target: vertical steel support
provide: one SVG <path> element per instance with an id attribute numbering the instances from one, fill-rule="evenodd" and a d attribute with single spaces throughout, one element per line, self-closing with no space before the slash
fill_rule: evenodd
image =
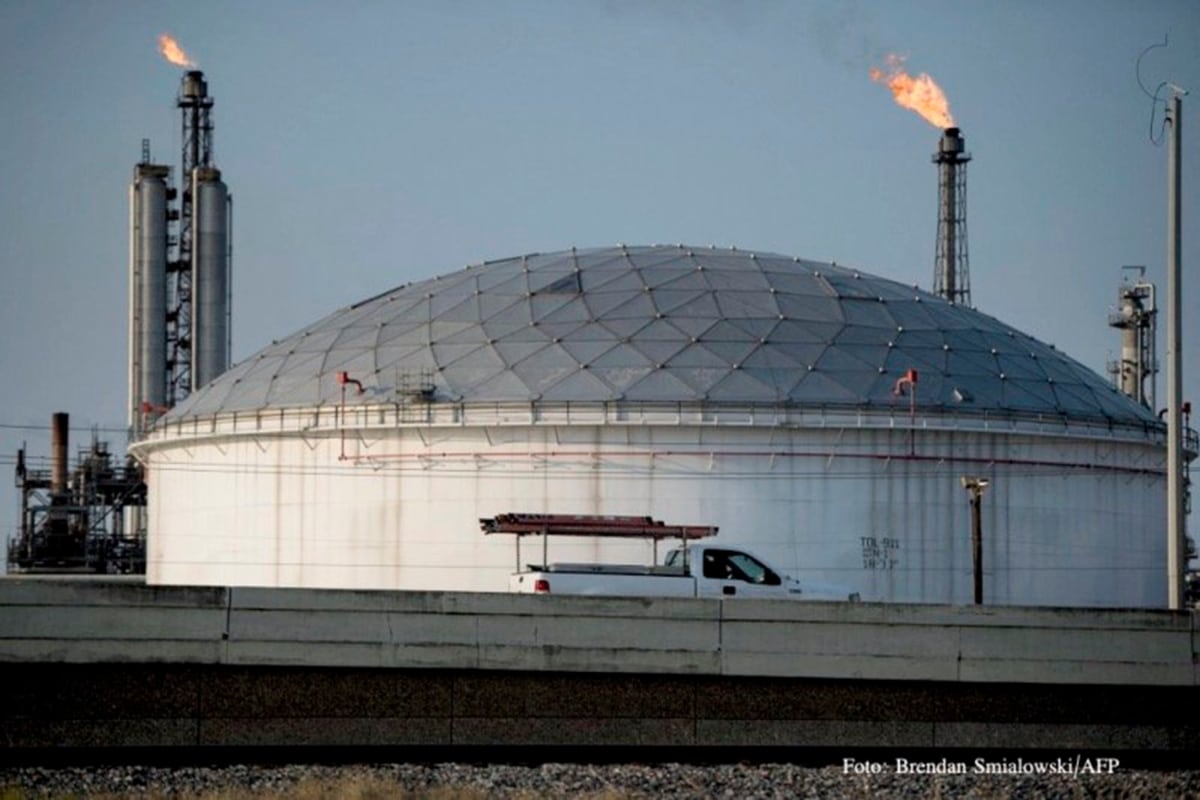
<path id="1" fill-rule="evenodd" d="M 982 542 L 982 524 L 981 511 L 983 494 L 989 483 L 988 478 L 963 476 L 959 479 L 962 487 L 968 491 L 971 514 L 971 534 L 973 573 L 973 596 L 975 605 L 983 605 L 983 565 Z"/>
<path id="2" fill-rule="evenodd" d="M 1168 608 L 1181 610 L 1184 599 L 1184 576 L 1186 561 L 1182 439 L 1181 326 L 1181 211 L 1180 207 L 1181 159 L 1181 90 L 1175 89 L 1169 104 L 1166 122 L 1170 129 L 1168 152 L 1168 171 L 1167 300 L 1167 389 L 1168 397 L 1167 418 L 1168 482 L 1167 501 L 1168 553 Z"/>
<path id="3" fill-rule="evenodd" d="M 981 518 L 982 493 L 978 488 L 971 491 L 972 531 L 972 550 L 974 601 L 975 605 L 983 605 L 983 566 Z"/>

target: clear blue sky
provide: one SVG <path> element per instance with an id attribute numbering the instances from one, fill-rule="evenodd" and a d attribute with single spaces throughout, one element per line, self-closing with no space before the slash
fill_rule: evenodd
<path id="1" fill-rule="evenodd" d="M 671 242 L 728 245 L 831 260 L 929 289 L 933 272 L 936 186 L 931 156 L 939 134 L 867 78 L 868 69 L 893 50 L 943 85 L 970 149 L 969 220 L 972 289 L 976 306 L 1056 346 L 1101 373 L 1119 341 L 1105 321 L 1125 264 L 1144 264 L 1165 294 L 1165 149 L 1150 144 L 1151 102 L 1138 87 L 1133 66 L 1140 51 L 1169 34 L 1170 45 L 1145 57 L 1142 76 L 1151 87 L 1166 79 L 1193 89 L 1184 112 L 1185 348 L 1192 347 L 1184 394 L 1200 403 L 1200 232 L 1194 224 L 1200 202 L 1200 3 L 1190 0 L 1014 0 L 867 2 L 600 0 L 593 2 L 4 2 L 0 9 L 0 425 L 47 426 L 52 410 L 70 411 L 74 428 L 125 426 L 128 184 L 143 136 L 152 139 L 155 160 L 178 165 L 179 119 L 174 103 L 180 73 L 156 53 L 156 36 L 169 31 L 201 63 L 215 100 L 215 157 L 235 198 L 233 348 L 235 361 L 344 304 L 474 261 L 577 246 Z M 0 426 L 0 470 L 7 471 L 22 440 L 46 456 L 47 435 Z M 13 489 L 0 495 L 0 531 L 16 526 Z"/>

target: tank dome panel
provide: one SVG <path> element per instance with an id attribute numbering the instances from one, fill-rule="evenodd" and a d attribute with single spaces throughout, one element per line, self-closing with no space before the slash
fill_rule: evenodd
<path id="1" fill-rule="evenodd" d="M 887 279 L 833 265 L 768 253 L 680 246 L 602 248 L 530 255 L 486 263 L 392 290 L 336 312 L 244 360 L 173 408 L 168 419 L 341 402 L 337 373 L 344 371 L 366 388 L 348 402 L 386 402 L 417 384 L 431 391 L 434 402 L 687 402 L 885 408 L 908 403 L 893 393 L 897 379 L 911 369 L 918 371 L 920 406 L 969 412 L 1053 415 L 1139 425 L 1157 422 L 1151 413 L 1119 393 L 1091 370 L 1043 343 L 987 315 Z"/>

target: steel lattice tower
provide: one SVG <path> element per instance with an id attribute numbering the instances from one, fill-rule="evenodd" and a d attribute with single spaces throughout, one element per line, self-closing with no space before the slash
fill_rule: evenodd
<path id="1" fill-rule="evenodd" d="M 169 385 L 168 402 L 172 405 L 187 397 L 191 390 L 192 338 L 193 238 L 194 234 L 193 183 L 197 167 L 211 167 L 213 127 L 210 114 L 214 101 L 207 93 L 207 86 L 201 71 L 188 71 L 183 77 L 176 106 L 182 111 L 182 147 L 181 180 L 183 184 L 180 206 L 176 255 L 169 265 L 170 291 L 167 320 Z"/>
<path id="2" fill-rule="evenodd" d="M 964 141 L 958 128 L 946 128 L 932 159 L 938 166 L 939 178 L 939 203 L 934 282 L 934 292 L 952 302 L 971 306 L 968 259 L 966 214 L 966 164 L 972 157 L 964 151 Z"/>

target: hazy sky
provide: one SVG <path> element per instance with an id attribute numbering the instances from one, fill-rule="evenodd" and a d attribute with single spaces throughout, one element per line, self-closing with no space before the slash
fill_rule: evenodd
<path id="1" fill-rule="evenodd" d="M 1195 91 L 1184 102 L 1184 298 L 1185 396 L 1200 403 L 1200 232 L 1195 225 L 1200 189 L 1200 1 L 976 0 L 861 2 L 622 0 L 519 2 L 0 2 L 0 470 L 8 471 L 23 439 L 36 455 L 48 455 L 46 427 L 52 410 L 71 412 L 74 450 L 91 426 L 125 426 L 129 178 L 144 136 L 152 140 L 154 159 L 178 166 L 180 132 L 175 100 L 180 74 L 155 52 L 159 33 L 172 33 L 205 71 L 214 100 L 215 156 L 235 201 L 233 340 L 234 361 L 340 307 L 397 285 L 487 259 L 620 242 L 735 246 L 829 260 L 930 289 L 934 256 L 937 130 L 894 102 L 867 74 L 889 51 L 907 55 L 909 70 L 929 73 L 943 86 L 972 153 L 968 188 L 971 285 L 977 307 L 1054 345 L 1101 373 L 1119 344 L 1106 322 L 1125 264 L 1144 264 L 1165 297 L 1166 150 L 1151 143 L 1163 119 L 1135 81 L 1135 61 L 1144 47 L 1170 39 L 1143 59 L 1143 79 L 1151 89 L 1167 79 Z M 0 494 L 0 530 L 16 527 L 15 491 Z M 122 432 L 104 436 L 123 448 Z"/>

